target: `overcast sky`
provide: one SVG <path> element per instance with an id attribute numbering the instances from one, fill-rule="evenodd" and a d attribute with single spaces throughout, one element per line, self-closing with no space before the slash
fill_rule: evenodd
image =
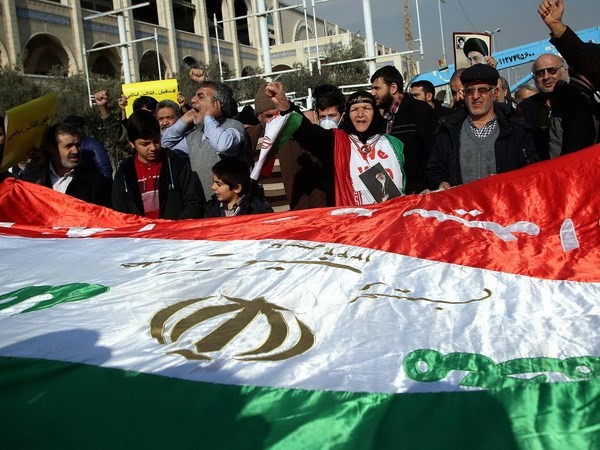
<path id="1" fill-rule="evenodd" d="M 446 0 L 441 5 L 443 26 L 448 63 L 453 63 L 452 32 L 495 30 L 502 29 L 495 35 L 497 51 L 548 38 L 548 30 L 537 13 L 540 0 Z M 403 22 L 403 0 L 370 0 L 375 41 L 401 51 L 406 50 Z M 437 61 L 442 55 L 442 43 L 440 37 L 440 24 L 438 10 L 438 0 L 419 0 L 419 8 L 425 57 L 421 64 L 421 72 L 437 69 Z M 365 36 L 362 0 L 333 0 L 327 3 L 316 3 L 316 15 Z M 600 0 L 565 0 L 565 10 L 564 22 L 576 31 L 587 28 L 600 26 Z M 413 36 L 418 39 L 418 33 L 415 0 L 410 0 Z M 414 43 L 414 49 L 418 49 L 418 43 Z"/>

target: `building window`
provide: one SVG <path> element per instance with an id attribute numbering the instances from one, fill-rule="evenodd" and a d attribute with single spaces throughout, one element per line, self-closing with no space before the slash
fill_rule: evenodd
<path id="1" fill-rule="evenodd" d="M 297 27 L 296 32 L 294 37 L 294 41 L 299 41 L 306 40 L 307 38 L 307 30 L 308 32 L 308 39 L 311 39 L 315 37 L 314 33 L 311 27 L 306 27 L 305 25 L 301 25 Z"/>
<path id="2" fill-rule="evenodd" d="M 272 13 L 268 13 L 267 16 L 267 24 L 269 41 L 269 45 L 273 46 L 274 45 L 276 44 L 275 33 L 275 29 L 273 15 Z"/>
<path id="3" fill-rule="evenodd" d="M 194 33 L 194 20 L 196 12 L 195 7 L 189 0 L 173 0 L 173 13 L 174 17 L 175 27 L 178 30 Z"/>
<path id="4" fill-rule="evenodd" d="M 216 15 L 217 22 L 222 21 L 223 19 L 221 4 L 221 0 L 207 0 L 206 4 L 207 12 L 207 16 L 209 28 L 209 36 L 215 38 L 217 37 L 215 31 L 214 16 Z M 219 39 L 224 39 L 223 24 L 221 23 L 217 25 L 219 37 Z"/>
<path id="5" fill-rule="evenodd" d="M 82 0 L 80 3 L 81 8 L 87 9 L 93 11 L 104 12 L 113 10 L 112 0 L 94 0 L 86 1 Z"/>
<path id="6" fill-rule="evenodd" d="M 237 19 L 235 23 L 237 32 L 238 40 L 241 44 L 250 45 L 250 42 L 248 26 L 248 21 L 247 17 L 242 19 Z M 242 17 L 248 15 L 248 11 L 244 0 L 236 0 L 234 7 L 235 9 L 235 17 Z"/>
<path id="7" fill-rule="evenodd" d="M 137 8 L 132 10 L 134 19 L 140 21 L 153 24 L 158 25 L 158 18 L 157 7 L 156 2 L 151 2 L 148 6 Z M 133 0 L 132 5 L 142 4 L 146 2 L 146 0 Z"/>

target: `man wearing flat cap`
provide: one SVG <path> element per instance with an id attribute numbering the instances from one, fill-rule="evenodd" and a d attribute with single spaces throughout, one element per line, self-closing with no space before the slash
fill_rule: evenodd
<path id="1" fill-rule="evenodd" d="M 440 120 L 440 126 L 436 134 L 434 146 L 426 170 L 426 182 L 429 190 L 443 190 L 495 174 L 517 169 L 539 160 L 533 142 L 530 131 L 525 123 L 514 117 L 508 117 L 494 103 L 497 97 L 497 84 L 499 77 L 498 71 L 489 65 L 476 64 L 462 71 L 460 79 L 463 85 L 466 108 Z"/>

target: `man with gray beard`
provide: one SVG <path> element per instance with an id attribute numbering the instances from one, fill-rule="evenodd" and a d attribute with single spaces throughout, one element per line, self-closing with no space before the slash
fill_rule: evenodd
<path id="1" fill-rule="evenodd" d="M 492 175 L 518 169 L 538 160 L 529 129 L 518 119 L 511 115 L 507 115 L 499 104 L 495 103 L 499 74 L 497 70 L 487 64 L 476 64 L 463 71 L 460 77 L 466 107 L 441 119 L 431 157 L 427 165 L 426 180 L 428 188 L 424 193 L 439 190 L 445 190 Z"/>
<path id="2" fill-rule="evenodd" d="M 211 188 L 213 177 L 211 169 L 220 159 L 227 157 L 239 157 L 244 159 L 244 150 L 246 146 L 244 128 L 241 122 L 231 119 L 237 112 L 236 105 L 231 88 L 223 83 L 211 81 L 204 81 L 198 87 L 192 99 L 192 109 L 183 115 L 176 123 L 165 130 L 161 140 L 161 145 L 168 148 L 179 142 L 185 137 L 192 170 L 198 174 L 206 200 L 211 197 L 213 193 Z M 186 131 L 193 126 L 195 127 L 186 137 Z"/>

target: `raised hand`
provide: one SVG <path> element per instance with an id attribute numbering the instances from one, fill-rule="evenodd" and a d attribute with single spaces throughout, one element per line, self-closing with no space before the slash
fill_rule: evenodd
<path id="1" fill-rule="evenodd" d="M 558 37 L 565 31 L 566 27 L 563 23 L 562 19 L 564 12 L 564 5 L 563 0 L 543 0 L 538 7 L 538 12 L 544 22 L 553 34 Z"/>
<path id="2" fill-rule="evenodd" d="M 265 87 L 267 96 L 271 98 L 274 103 L 275 107 L 280 111 L 287 111 L 291 106 L 291 105 L 285 94 L 285 90 L 281 82 L 272 82 L 267 84 L 266 89 Z"/>
<path id="3" fill-rule="evenodd" d="M 189 72 L 189 77 L 194 81 L 198 83 L 202 83 L 207 80 L 206 79 L 206 74 L 204 69 L 195 68 L 191 68 Z"/>

